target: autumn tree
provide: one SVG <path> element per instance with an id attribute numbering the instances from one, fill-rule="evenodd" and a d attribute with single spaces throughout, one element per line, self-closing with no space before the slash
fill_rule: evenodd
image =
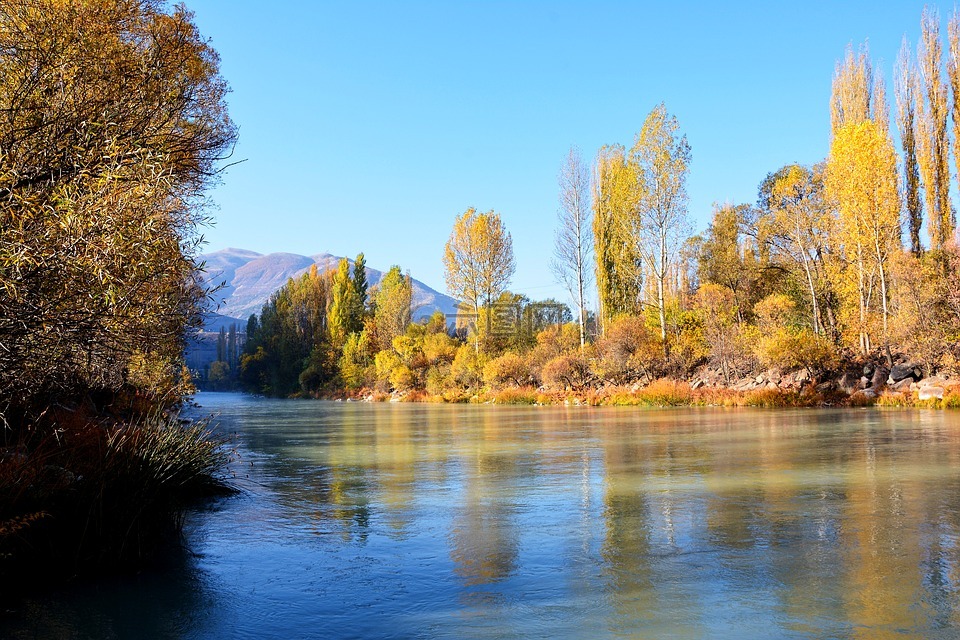
<path id="1" fill-rule="evenodd" d="M 560 208 L 558 214 L 559 225 L 555 238 L 554 259 L 551 263 L 551 268 L 558 280 L 564 284 L 577 306 L 577 320 L 579 327 L 581 348 L 585 345 L 586 303 L 586 291 L 591 273 L 589 265 L 593 241 L 590 214 L 589 189 L 589 178 L 587 170 L 578 150 L 571 148 L 559 176 L 560 192 Z"/>
<path id="2" fill-rule="evenodd" d="M 132 382 L 127 365 L 135 355 L 178 368 L 186 328 L 198 324 L 205 291 L 197 278 L 198 224 L 204 220 L 203 191 L 217 178 L 220 161 L 228 155 L 236 134 L 223 101 L 228 88 L 219 73 L 219 57 L 193 25 L 193 16 L 181 4 L 168 11 L 158 0 L 0 0 L 0 307 L 0 414 L 6 419 L 44 395 L 82 392 L 90 387 L 112 389 Z"/>
<path id="3" fill-rule="evenodd" d="M 875 118 L 874 99 L 875 88 L 873 70 L 866 47 L 862 47 L 855 56 L 852 46 L 848 46 L 844 58 L 837 63 L 832 84 L 830 104 L 831 122 L 831 132 L 835 135 L 836 131 L 846 124 L 853 124 Z"/>
<path id="4" fill-rule="evenodd" d="M 445 247 L 444 260 L 446 285 L 451 294 L 469 304 L 476 318 L 480 317 L 481 308 L 491 305 L 505 289 L 515 270 L 515 263 L 511 237 L 503 225 L 499 215 L 492 211 L 480 214 L 472 207 L 456 218 L 453 229 Z M 479 351 L 479 334 L 474 348 Z"/>
<path id="5" fill-rule="evenodd" d="M 895 72 L 895 93 L 897 109 L 897 122 L 903 155 L 903 188 L 910 248 L 914 255 L 918 255 L 922 252 L 921 233 L 923 206 L 921 194 L 917 144 L 917 103 L 918 81 L 916 69 L 911 62 L 908 44 L 904 38 L 897 61 Z"/>
<path id="6" fill-rule="evenodd" d="M 679 134 L 679 123 L 675 117 L 667 113 L 664 104 L 659 104 L 647 117 L 630 153 L 630 162 L 637 176 L 637 194 L 633 224 L 640 242 L 639 250 L 655 285 L 657 307 L 664 353 L 668 353 L 666 311 L 666 282 L 677 250 L 688 229 L 686 180 L 691 158 L 690 148 L 685 135 Z"/>
<path id="7" fill-rule="evenodd" d="M 875 272 L 879 279 L 883 337 L 886 344 L 888 337 L 889 298 L 888 281 L 891 255 L 899 246 L 899 216 L 900 206 L 897 180 L 896 155 L 889 137 L 872 121 L 868 120 L 860 123 L 841 126 L 834 137 L 827 169 L 827 190 L 838 211 L 840 238 L 845 256 L 855 275 L 858 303 L 858 320 L 859 346 L 865 354 L 871 349 L 868 318 L 871 301 L 870 279 Z"/>
<path id="8" fill-rule="evenodd" d="M 376 339 L 379 349 L 386 349 L 391 346 L 394 338 L 404 333 L 411 320 L 412 283 L 409 275 L 404 276 L 398 266 L 393 266 L 382 278 L 376 288 L 374 295 L 374 323 L 376 334 Z"/>
<path id="9" fill-rule="evenodd" d="M 625 151 L 621 145 L 602 147 L 597 157 L 593 185 L 593 219 L 592 223 L 597 289 L 600 308 L 600 320 L 604 333 L 610 320 L 619 315 L 638 312 L 642 294 L 643 274 L 643 264 L 631 219 L 636 193 L 636 178 L 628 165 Z"/>
<path id="10" fill-rule="evenodd" d="M 922 87 L 922 95 L 917 101 L 918 121 L 918 156 L 920 173 L 924 187 L 928 228 L 932 250 L 940 252 L 952 237 L 954 225 L 949 196 L 949 144 L 947 122 L 949 113 L 947 88 L 942 77 L 942 45 L 940 40 L 939 17 L 935 10 L 928 7 L 923 10 L 921 25 L 921 38 L 918 48 L 918 62 Z"/>
<path id="11" fill-rule="evenodd" d="M 763 281 L 763 266 L 759 258 L 755 240 L 746 236 L 741 230 L 754 216 L 750 205 L 724 205 L 715 206 L 711 223 L 703 237 L 699 239 L 697 250 L 697 275 L 701 284 L 714 283 L 729 289 L 734 299 L 735 318 L 739 323 L 745 320 L 743 310 L 752 308 Z"/>
<path id="12" fill-rule="evenodd" d="M 815 334 L 822 334 L 827 327 L 833 328 L 835 324 L 830 303 L 831 293 L 825 262 L 831 228 L 831 215 L 824 197 L 824 167 L 820 165 L 810 168 L 794 164 L 783 167 L 776 172 L 769 174 L 760 187 L 761 228 L 764 241 L 772 247 L 781 264 L 793 272 L 799 269 L 799 279 L 810 300 L 811 326 Z"/>

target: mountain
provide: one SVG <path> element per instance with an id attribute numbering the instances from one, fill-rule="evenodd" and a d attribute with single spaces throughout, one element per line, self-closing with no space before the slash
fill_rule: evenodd
<path id="1" fill-rule="evenodd" d="M 298 277 L 316 263 L 320 272 L 335 268 L 341 258 L 327 253 L 308 256 L 289 253 L 273 253 L 266 255 L 242 249 L 229 248 L 200 256 L 205 264 L 206 280 L 209 285 L 224 284 L 213 296 L 217 305 L 214 313 L 208 316 L 207 329 L 216 331 L 224 323 L 228 324 L 236 319 L 244 323 L 251 314 L 258 314 L 271 295 L 281 288 L 291 277 Z M 428 317 L 438 310 L 446 314 L 456 314 L 457 301 L 431 288 L 418 280 L 413 279 L 413 318 L 417 320 Z M 368 283 L 371 288 L 379 282 L 385 272 L 367 266 L 366 271 Z"/>

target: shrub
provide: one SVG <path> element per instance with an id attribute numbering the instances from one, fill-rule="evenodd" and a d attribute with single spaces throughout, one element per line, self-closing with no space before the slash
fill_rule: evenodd
<path id="1" fill-rule="evenodd" d="M 518 387 L 531 382 L 530 368 L 524 358 L 512 352 L 508 352 L 489 361 L 483 368 L 483 378 L 485 383 L 492 388 L 498 388 L 508 384 Z"/>
<path id="2" fill-rule="evenodd" d="M 545 386 L 552 389 L 579 389 L 586 385 L 590 377 L 590 370 L 583 358 L 573 355 L 559 355 L 546 363 L 543 367 L 541 378 Z"/>

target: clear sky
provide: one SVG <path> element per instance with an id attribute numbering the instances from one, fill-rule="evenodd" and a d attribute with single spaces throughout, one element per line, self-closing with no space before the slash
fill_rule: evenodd
<path id="1" fill-rule="evenodd" d="M 848 44 L 868 41 L 874 62 L 884 73 L 892 99 L 891 70 L 903 36 L 916 43 L 923 2 L 522 2 L 330 2 L 187 0 L 201 31 L 221 54 L 223 74 L 231 85 L 230 111 L 241 132 L 235 158 L 246 162 L 231 168 L 213 194 L 217 223 L 205 233 L 210 251 L 234 246 L 262 252 L 366 254 L 368 265 L 384 269 L 395 263 L 437 289 L 444 290 L 442 254 L 454 217 L 469 207 L 499 212 L 513 238 L 518 268 L 511 289 L 538 298 L 563 295 L 548 270 L 557 210 L 557 175 L 569 146 L 578 146 L 589 161 L 604 143 L 631 145 L 647 113 L 661 100 L 677 118 L 692 147 L 693 161 L 688 185 L 690 218 L 696 230 L 706 228 L 713 202 L 755 202 L 757 187 L 766 174 L 790 162 L 814 163 L 828 154 L 830 85 L 834 66 Z M 953 5 L 939 5 L 944 24 Z"/>

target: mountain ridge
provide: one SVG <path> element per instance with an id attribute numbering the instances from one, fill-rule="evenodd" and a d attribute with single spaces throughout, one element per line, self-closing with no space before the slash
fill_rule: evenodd
<path id="1" fill-rule="evenodd" d="M 213 295 L 215 307 L 207 325 L 220 325 L 224 318 L 245 322 L 251 314 L 259 314 L 264 304 L 291 278 L 295 278 L 306 272 L 315 264 L 320 272 L 335 268 L 342 258 L 328 253 L 318 253 L 311 256 L 282 252 L 263 254 L 242 248 L 228 248 L 200 255 L 204 265 L 204 278 L 208 285 L 222 285 Z M 446 314 L 456 314 L 457 300 L 434 289 L 412 277 L 413 291 L 413 318 L 417 320 L 428 317 L 438 310 Z M 384 275 L 383 271 L 367 266 L 366 270 L 369 287 L 374 287 Z M 352 270 L 354 261 L 347 258 Z"/>

